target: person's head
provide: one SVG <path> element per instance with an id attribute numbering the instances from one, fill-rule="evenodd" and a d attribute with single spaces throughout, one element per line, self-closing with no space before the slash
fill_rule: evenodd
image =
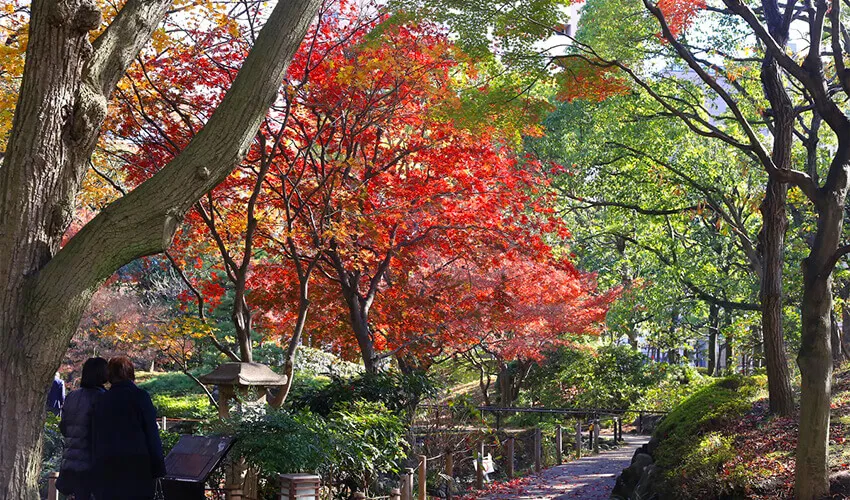
<path id="1" fill-rule="evenodd" d="M 134 381 L 135 379 L 134 368 L 131 360 L 125 356 L 118 356 L 110 359 L 108 363 L 108 378 L 110 383 L 114 384 L 127 381 Z"/>
<path id="2" fill-rule="evenodd" d="M 80 385 L 82 387 L 93 388 L 102 386 L 108 381 L 107 360 L 100 357 L 94 357 L 86 360 L 83 365 Z"/>

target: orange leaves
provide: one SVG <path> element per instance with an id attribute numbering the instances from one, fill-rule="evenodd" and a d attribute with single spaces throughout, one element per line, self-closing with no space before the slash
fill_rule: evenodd
<path id="1" fill-rule="evenodd" d="M 706 4 L 705 0 L 658 0 L 656 6 L 663 14 L 672 35 L 676 37 L 690 26 L 699 11 L 705 8 Z"/>
<path id="2" fill-rule="evenodd" d="M 617 68 L 601 66 L 585 58 L 573 57 L 566 57 L 557 61 L 562 70 L 556 76 L 559 86 L 558 99 L 569 102 L 577 99 L 598 102 L 617 95 L 622 95 L 630 91 L 630 87 L 625 76 L 621 74 Z"/>

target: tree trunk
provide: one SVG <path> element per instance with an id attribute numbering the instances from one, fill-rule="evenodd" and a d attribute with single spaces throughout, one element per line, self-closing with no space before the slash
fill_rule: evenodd
<path id="1" fill-rule="evenodd" d="M 785 208 L 787 193 L 787 185 L 771 178 L 767 182 L 766 194 L 761 206 L 763 226 L 760 236 L 761 241 L 763 273 L 760 285 L 764 354 L 768 382 L 769 406 L 772 413 L 787 416 L 793 413 L 794 405 L 784 340 L 782 322 L 782 275 L 784 256 L 784 240 L 788 223 Z M 788 137 L 789 145 L 792 138 Z"/>
<path id="2" fill-rule="evenodd" d="M 162 18 L 170 2 L 159 0 L 128 0 L 108 29 L 90 46 L 87 33 L 100 26 L 100 15 L 93 3 L 71 0 L 63 2 L 33 1 L 26 64 L 9 144 L 0 173 L 0 290 L 0 350 L 4 355 L 0 378 L 0 500 L 37 500 L 37 482 L 41 460 L 41 433 L 45 415 L 46 389 L 95 290 L 117 269 L 136 258 L 160 252 L 168 246 L 181 219 L 195 201 L 226 177 L 244 156 L 271 102 L 276 96 L 288 64 L 319 7 L 319 0 L 294 0 L 277 4 L 222 104 L 182 154 L 132 192 L 106 207 L 60 250 L 59 245 L 74 212 L 74 201 L 105 116 L 107 97 Z"/>
<path id="3" fill-rule="evenodd" d="M 804 262 L 804 289 L 801 307 L 802 319 L 802 330 L 801 345 L 797 360 L 801 373 L 801 394 L 795 489 L 796 497 L 801 500 L 814 500 L 828 495 L 828 451 L 832 361 L 832 353 L 830 344 L 831 330 L 830 314 L 832 309 L 831 276 L 819 276 L 818 270 L 822 268 L 809 257 Z"/>
<path id="4" fill-rule="evenodd" d="M 377 373 L 377 368 L 376 357 L 373 338 L 368 323 L 368 309 L 364 307 L 362 299 L 356 289 L 356 285 L 350 286 L 346 283 L 342 283 L 342 295 L 349 312 L 352 329 L 358 344 L 364 366 L 367 373 Z"/>

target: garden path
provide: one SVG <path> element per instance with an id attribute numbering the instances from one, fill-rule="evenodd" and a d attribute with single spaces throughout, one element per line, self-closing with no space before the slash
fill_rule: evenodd
<path id="1" fill-rule="evenodd" d="M 627 443 L 616 450 L 602 452 L 598 455 L 590 455 L 559 466 L 552 467 L 531 478 L 530 482 L 524 485 L 521 489 L 506 493 L 497 493 L 479 498 L 487 500 L 496 500 L 519 499 L 527 500 L 536 499 L 559 500 L 607 500 L 614 486 L 616 477 L 629 465 L 635 450 L 649 440 L 649 436 L 633 435 L 626 434 L 624 438 Z"/>

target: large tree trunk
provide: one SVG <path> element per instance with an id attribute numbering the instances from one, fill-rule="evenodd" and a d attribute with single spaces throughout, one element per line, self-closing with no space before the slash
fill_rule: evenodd
<path id="1" fill-rule="evenodd" d="M 107 97 L 162 18 L 170 3 L 162 0 L 129 0 L 108 29 L 90 46 L 87 32 L 99 27 L 101 16 L 92 2 L 35 0 L 32 4 L 29 42 L 24 75 L 9 144 L 0 173 L 0 312 L 0 350 L 4 356 L 0 378 L 0 500 L 37 500 L 37 484 L 41 455 L 41 431 L 44 419 L 46 389 L 95 290 L 118 268 L 136 258 L 166 249 L 181 219 L 195 201 L 226 177 L 244 156 L 270 103 L 276 96 L 289 60 L 297 49 L 320 4 L 318 0 L 282 1 L 275 7 L 228 94 L 204 128 L 180 156 L 132 192 L 107 207 L 59 250 L 60 242 L 74 211 L 74 200 L 105 116 Z"/>
<path id="2" fill-rule="evenodd" d="M 831 293 L 831 276 L 819 276 L 819 266 L 809 258 L 804 263 L 804 290 L 801 308 L 802 316 L 802 331 L 801 346 L 797 359 L 801 374 L 801 394 L 795 489 L 797 498 L 801 500 L 820 499 L 828 494 L 828 451 L 832 361 L 832 355 L 830 343 L 832 298 Z"/>
<path id="3" fill-rule="evenodd" d="M 850 154 L 845 144 L 840 144 L 833 161 L 833 167 L 837 165 L 842 168 L 830 168 L 836 173 L 828 180 L 817 206 L 818 214 L 817 232 L 809 255 L 802 263 L 804 285 L 801 309 L 802 329 L 801 344 L 797 359 L 801 374 L 801 397 L 796 469 L 795 495 L 799 500 L 810 500 L 819 499 L 827 496 L 829 489 L 828 451 L 832 372 L 833 368 L 831 343 L 833 302 L 832 291 L 832 270 L 836 260 L 843 222 L 843 215 L 847 186 L 847 158 Z"/>
<path id="4" fill-rule="evenodd" d="M 764 355 L 768 381 L 769 403 L 771 412 L 780 415 L 792 415 L 794 406 L 782 326 L 782 273 L 784 258 L 784 240 L 788 223 L 785 210 L 787 191 L 787 185 L 769 177 L 764 200 L 761 206 L 763 226 L 760 236 L 763 256 L 762 260 L 763 270 L 760 288 L 764 350 Z M 793 138 L 787 137 L 789 146 Z"/>

